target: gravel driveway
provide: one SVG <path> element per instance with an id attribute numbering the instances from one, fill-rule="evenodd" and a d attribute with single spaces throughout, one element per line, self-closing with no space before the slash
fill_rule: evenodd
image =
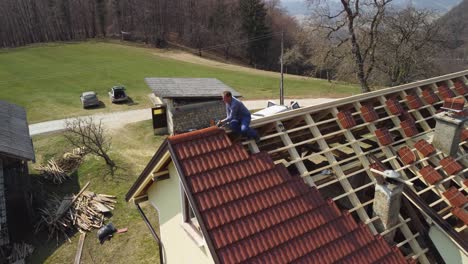
<path id="1" fill-rule="evenodd" d="M 137 109 L 139 110 L 119 111 L 121 112 L 105 113 L 90 115 L 96 120 L 101 120 L 106 127 L 112 129 L 121 128 L 127 124 L 151 119 L 152 118 L 150 109 Z M 65 123 L 67 119 L 62 119 L 60 120 L 56 120 L 43 122 L 29 125 L 30 135 L 33 136 L 52 132 L 63 131 L 65 128 Z M 329 102 L 335 100 L 330 98 L 311 98 L 307 99 L 294 99 L 299 102 L 300 106 L 309 106 Z M 268 100 L 245 100 L 244 103 L 248 109 L 260 109 L 266 107 Z M 286 99 L 287 105 L 291 99 Z M 279 100 L 271 100 L 277 103 Z"/>

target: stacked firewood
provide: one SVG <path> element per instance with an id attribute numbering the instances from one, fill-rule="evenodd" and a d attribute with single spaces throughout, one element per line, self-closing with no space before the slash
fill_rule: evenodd
<path id="1" fill-rule="evenodd" d="M 89 185 L 89 181 L 77 195 L 69 196 L 65 197 L 61 200 L 53 197 L 47 202 L 47 206 L 40 210 L 41 216 L 41 220 L 36 228 L 37 231 L 41 229 L 47 229 L 50 238 L 55 237 L 58 239 L 60 235 L 68 236 L 69 231 L 75 228 L 83 232 L 86 231 L 90 231 L 94 228 L 101 228 L 107 218 L 115 207 L 116 201 L 116 197 L 111 195 L 99 194 L 85 190 Z"/>
<path id="2" fill-rule="evenodd" d="M 72 152 L 68 152 L 63 155 L 64 156 L 57 161 L 53 158 L 44 165 L 40 165 L 36 168 L 43 176 L 47 180 L 51 181 L 55 184 L 60 184 L 67 180 L 73 172 L 77 169 L 81 162 L 83 157 L 86 154 L 85 147 L 72 149 Z"/>
<path id="3" fill-rule="evenodd" d="M 39 165 L 36 169 L 42 174 L 45 179 L 51 181 L 55 184 L 60 184 L 70 177 L 69 176 L 69 175 L 59 166 L 55 160 L 56 159 L 52 159 L 48 161 L 46 165 Z"/>
<path id="4" fill-rule="evenodd" d="M 114 209 L 116 201 L 116 197 L 114 196 L 102 194 L 98 194 L 88 191 L 84 191 L 76 200 L 73 206 L 73 211 L 72 215 L 73 225 L 77 227 L 80 231 L 91 231 L 92 228 L 98 228 L 102 227 L 105 219 L 105 215 L 109 213 Z"/>

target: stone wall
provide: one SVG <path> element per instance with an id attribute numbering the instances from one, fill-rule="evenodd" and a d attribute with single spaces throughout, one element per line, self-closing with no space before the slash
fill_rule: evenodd
<path id="1" fill-rule="evenodd" d="M 226 112 L 224 103 L 220 100 L 215 101 L 191 104 L 180 106 L 171 106 L 167 108 L 168 112 L 168 129 L 170 134 L 175 134 L 179 133 L 186 132 L 192 129 L 198 129 L 205 128 L 210 126 L 210 120 L 215 120 L 224 119 L 226 116 Z"/>

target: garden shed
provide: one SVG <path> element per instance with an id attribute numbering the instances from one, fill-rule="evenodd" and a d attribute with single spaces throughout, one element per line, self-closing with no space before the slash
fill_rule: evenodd
<path id="1" fill-rule="evenodd" d="M 211 78 L 145 78 L 145 81 L 152 91 L 151 97 L 153 102 L 153 126 L 155 130 L 155 134 L 163 134 L 168 133 L 172 135 L 203 128 L 210 127 L 210 121 L 224 118 L 226 114 L 224 105 L 222 101 L 222 93 L 225 91 L 231 91 L 232 95 L 240 98 L 240 94 L 232 88 L 217 79 Z"/>
<path id="2" fill-rule="evenodd" d="M 35 161 L 35 155 L 26 117 L 26 111 L 20 106 L 0 100 L 0 140 L 0 247 L 7 245 L 15 240 L 20 240 L 27 227 L 31 226 L 32 212 L 30 201 L 30 184 L 27 161 Z"/>

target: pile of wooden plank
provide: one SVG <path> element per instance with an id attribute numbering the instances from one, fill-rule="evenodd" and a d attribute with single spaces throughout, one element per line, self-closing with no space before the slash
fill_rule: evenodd
<path id="1" fill-rule="evenodd" d="M 79 230 L 84 231 L 91 231 L 92 228 L 99 228 L 103 226 L 105 215 L 109 214 L 113 210 L 115 206 L 116 201 L 116 197 L 114 196 L 102 194 L 97 194 L 93 192 L 88 191 L 84 191 L 76 200 L 73 206 L 73 210 L 72 217 L 73 223 Z"/>
<path id="2" fill-rule="evenodd" d="M 35 230 L 47 229 L 50 238 L 55 237 L 59 239 L 60 235 L 63 235 L 68 238 L 68 233 L 75 228 L 82 232 L 90 231 L 94 228 L 101 228 L 107 218 L 115 207 L 116 201 L 116 197 L 111 195 L 101 194 L 97 194 L 86 190 L 89 185 L 89 181 L 80 191 L 78 194 L 71 196 L 67 196 L 62 199 L 53 196 L 47 203 L 45 208 L 40 209 L 41 216 L 41 220 Z"/>
<path id="3" fill-rule="evenodd" d="M 56 159 L 51 159 L 44 165 L 40 165 L 35 169 L 37 170 L 42 174 L 45 179 L 51 181 L 55 184 L 60 184 L 70 177 L 69 176 L 65 171 L 64 169 L 59 166 L 55 160 Z"/>
<path id="4" fill-rule="evenodd" d="M 86 153 L 85 147 L 72 149 L 72 152 L 68 152 L 63 155 L 64 156 L 57 161 L 53 158 L 44 165 L 39 165 L 36 169 L 42 174 L 45 179 L 54 183 L 55 184 L 60 184 L 67 180 L 73 172 L 77 169 Z"/>

